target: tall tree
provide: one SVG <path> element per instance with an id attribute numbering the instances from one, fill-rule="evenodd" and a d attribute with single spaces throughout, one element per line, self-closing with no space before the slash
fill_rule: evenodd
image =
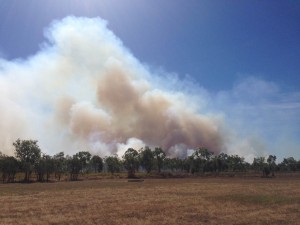
<path id="1" fill-rule="evenodd" d="M 234 172 L 239 171 L 245 171 L 246 169 L 246 164 L 243 157 L 241 157 L 237 155 L 230 155 L 228 158 L 228 162 L 229 170 Z"/>
<path id="2" fill-rule="evenodd" d="M 121 168 L 121 163 L 118 157 L 116 156 L 110 156 L 105 158 L 105 163 L 107 167 L 108 172 L 111 172 L 109 173 L 114 174 L 115 172 L 119 172 Z"/>
<path id="3" fill-rule="evenodd" d="M 36 177 L 37 175 L 37 181 L 44 182 L 44 181 L 48 182 L 51 174 L 54 172 L 54 161 L 52 157 L 48 155 L 44 154 L 38 161 L 35 165 Z M 46 180 L 45 178 L 46 175 Z"/>
<path id="4" fill-rule="evenodd" d="M 139 165 L 139 156 L 138 152 L 134 149 L 132 148 L 128 148 L 128 150 L 124 153 L 123 157 L 124 161 L 124 166 L 126 170 L 127 168 L 128 174 L 128 178 L 134 178 L 136 170 Z"/>
<path id="5" fill-rule="evenodd" d="M 263 171 L 263 169 L 265 166 L 265 157 L 257 157 L 253 159 L 252 167 L 255 171 L 259 172 L 257 171 Z"/>
<path id="6" fill-rule="evenodd" d="M 19 164 L 15 157 L 10 156 L 2 155 L 0 157 L 0 172 L 2 172 L 2 179 L 3 183 L 6 182 L 14 182 L 16 173 L 18 172 L 19 168 Z"/>
<path id="7" fill-rule="evenodd" d="M 273 177 L 274 175 L 274 173 L 276 165 L 276 156 L 274 155 L 269 155 L 268 160 L 267 158 L 267 162 L 269 166 L 270 170 L 272 174 Z"/>
<path id="8" fill-rule="evenodd" d="M 87 151 L 81 151 L 77 153 L 76 156 L 79 159 L 81 163 L 81 172 L 88 172 L 88 166 L 90 162 L 91 158 L 91 154 Z"/>
<path id="9" fill-rule="evenodd" d="M 67 160 L 68 170 L 70 174 L 70 180 L 73 181 L 78 180 L 78 177 L 80 172 L 82 168 L 82 163 L 79 158 L 77 154 L 73 155 L 72 157 L 68 157 Z"/>
<path id="10" fill-rule="evenodd" d="M 228 168 L 228 158 L 229 156 L 225 153 L 220 153 L 217 157 L 217 163 L 218 171 L 226 171 Z"/>
<path id="11" fill-rule="evenodd" d="M 192 173 L 197 172 L 204 172 L 213 170 L 211 160 L 213 156 L 213 152 L 209 151 L 208 149 L 203 147 L 199 147 L 191 156 L 192 163 L 191 170 Z"/>
<path id="12" fill-rule="evenodd" d="M 17 139 L 13 144 L 15 148 L 15 152 L 16 158 L 20 160 L 22 170 L 25 174 L 24 182 L 29 182 L 30 180 L 30 176 L 34 168 L 34 166 L 38 161 L 39 160 L 41 155 L 41 151 L 37 143 L 39 141 L 35 140 L 23 140 Z"/>
<path id="13" fill-rule="evenodd" d="M 287 157 L 289 158 L 284 158 L 282 162 L 279 165 L 279 166 L 281 170 L 290 171 L 296 171 L 297 167 L 297 161 L 292 157 Z"/>
<path id="14" fill-rule="evenodd" d="M 60 152 L 56 154 L 53 157 L 54 168 L 55 178 L 59 180 L 60 182 L 61 176 L 61 175 L 65 173 L 67 170 L 67 161 L 65 157 L 64 156 L 64 152 Z"/>
<path id="15" fill-rule="evenodd" d="M 164 159 L 166 158 L 166 154 L 165 153 L 162 149 L 163 148 L 157 147 L 156 147 L 153 153 L 155 162 L 156 162 L 156 164 L 159 174 L 161 171 L 162 166 L 163 168 Z"/>
<path id="16" fill-rule="evenodd" d="M 154 158 L 152 150 L 147 146 L 146 145 L 144 149 L 141 149 L 140 154 L 141 166 L 148 172 L 146 173 L 150 173 L 154 165 Z"/>
<path id="17" fill-rule="evenodd" d="M 103 161 L 101 157 L 97 155 L 94 155 L 91 159 L 91 164 L 93 168 L 95 173 L 97 172 L 101 172 L 103 169 Z"/>

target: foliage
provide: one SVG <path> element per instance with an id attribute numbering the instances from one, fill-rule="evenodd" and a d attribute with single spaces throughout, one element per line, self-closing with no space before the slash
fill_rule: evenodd
<path id="1" fill-rule="evenodd" d="M 160 173 L 163 166 L 164 160 L 166 158 L 166 154 L 165 153 L 162 149 L 163 148 L 157 147 L 156 147 L 153 153 L 155 162 L 156 162 L 156 165 L 159 173 Z"/>
<path id="2" fill-rule="evenodd" d="M 212 152 L 205 148 L 201 147 L 194 152 L 190 158 L 191 167 L 191 171 L 192 173 L 199 172 L 205 172 L 211 170 L 213 166 L 211 160 L 213 156 L 213 152 Z"/>
<path id="3" fill-rule="evenodd" d="M 143 149 L 142 148 L 140 152 L 140 156 L 141 166 L 147 171 L 145 172 L 150 173 L 153 168 L 154 164 L 154 158 L 152 150 L 147 146 Z"/>
<path id="4" fill-rule="evenodd" d="M 272 174 L 272 176 L 274 176 L 274 172 L 276 167 L 276 156 L 274 155 L 269 155 L 268 159 L 267 160 L 268 165 L 269 169 Z"/>
<path id="5" fill-rule="evenodd" d="M 292 157 L 287 157 L 289 158 L 284 158 L 282 162 L 278 165 L 281 171 L 296 171 L 298 166 L 297 166 L 299 162 L 297 164 L 297 161 Z"/>
<path id="6" fill-rule="evenodd" d="M 254 170 L 258 172 L 259 171 L 263 171 L 264 167 L 266 166 L 265 161 L 265 157 L 258 157 L 253 159 L 252 167 Z"/>
<path id="7" fill-rule="evenodd" d="M 22 140 L 18 139 L 13 144 L 15 148 L 15 157 L 3 155 L 0 151 L 0 171 L 3 182 L 14 182 L 16 173 L 20 171 L 25 173 L 24 181 L 29 182 L 32 172 L 35 172 L 36 178 L 39 182 L 49 181 L 51 174 L 55 173 L 55 178 L 59 180 L 64 173 L 69 173 L 71 180 L 77 180 L 80 172 L 89 172 L 91 169 L 96 172 L 101 172 L 104 166 L 111 173 L 119 172 L 125 168 L 128 172 L 128 177 L 135 177 L 136 172 L 141 165 L 149 174 L 153 169 L 160 171 L 169 172 L 204 173 L 235 172 L 253 170 L 257 172 L 262 172 L 264 176 L 274 175 L 274 171 L 288 171 L 286 172 L 300 171 L 300 160 L 296 160 L 292 157 L 284 158 L 281 163 L 276 164 L 276 155 L 269 155 L 268 158 L 262 157 L 254 158 L 252 164 L 245 162 L 244 158 L 237 155 L 230 155 L 223 153 L 216 155 L 206 148 L 202 147 L 198 148 L 191 156 L 184 158 L 177 158 L 167 157 L 162 148 L 156 147 L 153 152 L 147 145 L 138 152 L 134 149 L 130 148 L 124 153 L 122 162 L 116 155 L 104 157 L 104 163 L 101 157 L 96 155 L 92 156 L 88 151 L 81 151 L 71 156 L 65 156 L 64 152 L 60 152 L 53 156 L 43 154 L 41 158 L 41 151 L 36 140 Z"/>
<path id="8" fill-rule="evenodd" d="M 48 155 L 43 155 L 35 165 L 35 170 L 37 178 L 37 181 L 43 182 L 46 181 L 48 182 L 50 177 L 50 174 L 53 173 L 54 169 L 54 161 L 52 157 Z M 45 181 L 45 177 L 46 175 L 46 179 Z"/>
<path id="9" fill-rule="evenodd" d="M 128 150 L 124 153 L 123 157 L 124 161 L 124 166 L 125 168 L 128 172 L 128 178 L 134 178 L 135 176 L 135 172 L 139 165 L 139 154 L 136 150 L 132 148 L 128 148 Z"/>
<path id="10" fill-rule="evenodd" d="M 81 151 L 77 153 L 76 156 L 79 160 L 81 164 L 81 172 L 88 172 L 89 167 L 88 166 L 90 162 L 91 158 L 91 154 L 87 151 Z"/>
<path id="11" fill-rule="evenodd" d="M 41 155 L 41 151 L 37 143 L 39 141 L 35 140 L 23 140 L 17 139 L 13 144 L 15 148 L 15 152 L 16 158 L 20 160 L 21 164 L 21 168 L 25 175 L 24 181 L 29 183 L 30 179 L 30 176 L 34 168 L 34 166 L 39 160 Z"/>
<path id="12" fill-rule="evenodd" d="M 101 172 L 103 169 L 103 161 L 101 157 L 97 155 L 94 155 L 91 159 L 91 165 L 93 168 L 95 173 L 97 172 Z"/>
<path id="13" fill-rule="evenodd" d="M 68 170 L 70 174 L 70 180 L 73 181 L 78 180 L 78 177 L 80 172 L 82 168 L 82 162 L 78 156 L 78 154 L 73 155 L 72 157 L 68 157 L 67 160 Z"/>
<path id="14" fill-rule="evenodd" d="M 109 172 L 113 174 L 116 172 L 119 172 L 121 169 L 121 163 L 118 157 L 116 156 L 110 156 L 105 158 L 105 164 L 106 162 L 108 172 Z"/>
<path id="15" fill-rule="evenodd" d="M 181 172 L 185 170 L 185 168 L 184 164 L 185 160 L 183 159 L 184 160 L 177 158 L 168 158 L 166 157 L 164 161 L 164 169 L 167 169 L 173 171 L 181 171 Z M 187 171 L 189 171 L 188 169 Z"/>
<path id="16" fill-rule="evenodd" d="M 229 170 L 234 172 L 239 171 L 246 171 L 246 164 L 243 157 L 241 157 L 237 155 L 232 155 L 228 157 L 228 164 Z"/>
<path id="17" fill-rule="evenodd" d="M 2 182 L 14 182 L 16 173 L 17 173 L 19 169 L 19 164 L 15 157 L 10 156 L 0 155 L 0 170 L 2 173 Z"/>
<path id="18" fill-rule="evenodd" d="M 67 166 L 67 161 L 65 157 L 64 156 L 64 152 L 60 152 L 56 154 L 53 157 L 54 168 L 55 178 L 57 178 L 60 182 L 61 176 L 62 174 L 66 172 L 67 172 L 68 167 L 67 169 L 68 164 Z"/>

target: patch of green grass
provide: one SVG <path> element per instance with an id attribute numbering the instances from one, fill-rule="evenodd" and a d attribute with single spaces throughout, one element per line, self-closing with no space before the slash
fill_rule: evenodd
<path id="1" fill-rule="evenodd" d="M 218 196 L 212 197 L 216 200 L 221 201 L 232 201 L 237 202 L 241 204 L 247 205 L 248 204 L 270 205 L 275 204 L 300 204 L 300 197 L 296 197 L 277 195 L 255 195 L 235 194 L 229 194 L 231 195 L 222 196 Z"/>

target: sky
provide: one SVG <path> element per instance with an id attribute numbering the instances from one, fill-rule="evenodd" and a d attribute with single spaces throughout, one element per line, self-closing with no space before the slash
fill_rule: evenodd
<path id="1" fill-rule="evenodd" d="M 127 58 L 133 57 L 136 65 L 134 70 L 138 71 L 137 67 L 143 67 L 143 80 L 152 88 L 148 90 L 162 91 L 168 100 L 178 107 L 177 103 L 173 103 L 175 95 L 184 95 L 184 107 L 191 106 L 197 117 L 203 115 L 210 119 L 209 123 L 218 124 L 218 132 L 212 139 L 222 136 L 224 151 L 240 154 L 247 157 L 275 154 L 281 159 L 288 156 L 300 157 L 300 120 L 298 116 L 300 112 L 300 30 L 299 26 L 300 16 L 300 1 L 229 1 L 167 0 L 158 2 L 138 0 L 105 0 L 101 1 L 91 0 L 43 0 L 0 0 L 0 57 L 3 61 L 2 72 L 2 87 L 7 87 L 8 78 L 21 69 L 15 68 L 33 64 L 50 51 L 51 46 L 59 46 L 58 28 L 54 28 L 53 21 L 63 21 L 65 17 L 72 16 L 72 21 L 61 22 L 61 27 L 78 26 L 74 22 L 78 18 L 101 18 L 99 24 L 106 23 L 104 30 L 112 31 L 116 40 L 113 45 L 121 45 L 120 49 L 128 65 Z M 153 140 L 144 141 L 145 137 L 139 133 L 118 142 L 118 146 L 128 147 L 131 142 L 146 144 L 156 144 Z M 181 147 L 185 141 L 180 141 L 176 145 L 166 144 L 172 154 L 190 146 Z M 52 111 L 51 107 L 42 106 L 30 103 L 43 112 Z M 5 99 L 10 98 L 11 94 L 8 90 L 1 98 Z M 113 143 L 105 142 L 105 147 L 101 141 L 102 149 Z M 8 107 L 3 99 L 1 107 Z M 46 149 L 49 141 L 42 141 Z M 9 129 L 7 125 L 2 125 L 2 130 Z M 20 99 L 13 99 L 13 103 L 19 103 Z M 218 145 L 212 145 L 212 148 L 223 148 Z M 84 26 L 81 20 L 77 22 Z M 183 111 L 180 115 L 187 115 Z M 88 41 L 94 41 L 91 37 Z M 86 101 L 90 101 L 88 95 Z M 203 140 L 203 136 L 197 138 Z M 190 143 L 195 143 L 189 139 Z"/>

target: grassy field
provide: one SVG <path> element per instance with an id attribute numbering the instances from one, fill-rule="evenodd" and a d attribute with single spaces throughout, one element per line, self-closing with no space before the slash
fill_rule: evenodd
<path id="1" fill-rule="evenodd" d="M 270 179 L 256 177 L 252 178 L 217 178 L 211 177 L 209 178 L 157 179 L 147 179 L 143 182 L 129 182 L 125 179 L 109 179 L 68 182 L 21 184 L 0 184 L 0 224 L 105 224 L 109 225 L 120 224 L 140 225 L 144 224 L 155 225 L 164 224 L 168 225 L 177 224 L 300 224 L 300 177 L 278 177 Z"/>

